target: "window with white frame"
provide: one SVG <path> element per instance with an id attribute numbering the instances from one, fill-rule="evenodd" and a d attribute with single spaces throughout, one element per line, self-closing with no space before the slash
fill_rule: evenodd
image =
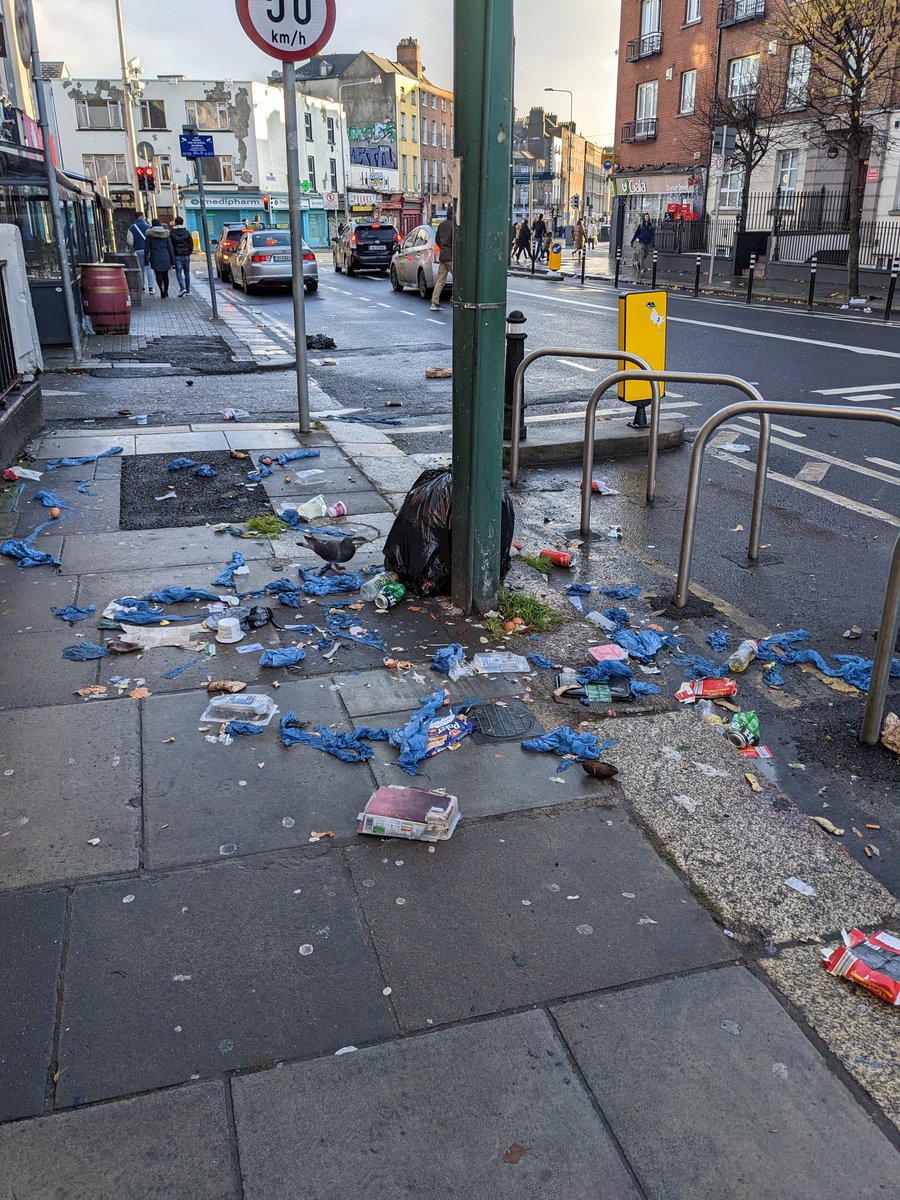
<path id="1" fill-rule="evenodd" d="M 692 114 L 695 108 L 697 73 L 696 68 L 682 72 L 681 83 L 679 113 L 684 114 Z"/>
<path id="2" fill-rule="evenodd" d="M 414 156 L 412 158 L 412 171 L 413 191 L 418 193 L 419 187 L 419 162 L 418 157 Z"/>
<path id="3" fill-rule="evenodd" d="M 335 124 L 335 118 L 332 116 L 327 116 L 326 120 L 327 140 L 328 145 L 333 147 L 336 143 Z"/>
<path id="4" fill-rule="evenodd" d="M 442 194 L 447 194 L 448 190 L 447 165 L 445 160 L 441 160 L 441 168 Z"/>
<path id="5" fill-rule="evenodd" d="M 337 160 L 334 158 L 329 158 L 329 165 L 330 190 L 336 193 L 338 190 L 338 183 Z"/>
<path id="6" fill-rule="evenodd" d="M 792 201 L 796 192 L 799 166 L 800 152 L 798 148 L 791 148 L 779 152 L 776 161 L 776 175 L 775 179 L 776 187 L 780 189 L 782 203 Z"/>
<path id="7" fill-rule="evenodd" d="M 306 141 L 313 141 L 314 137 L 312 113 L 309 111 L 304 112 L 304 123 L 305 137 Z"/>
<path id="8" fill-rule="evenodd" d="M 661 0 L 642 0 L 641 7 L 641 26 L 640 30 L 642 38 L 651 34 L 658 34 L 661 30 Z"/>
<path id="9" fill-rule="evenodd" d="M 447 111 L 446 102 L 446 98 L 442 96 L 441 101 L 441 112 L 444 113 Z"/>
<path id="10" fill-rule="evenodd" d="M 82 156 L 83 162 L 83 174 L 94 181 L 106 177 L 110 183 L 126 184 L 131 183 L 124 154 L 86 154 Z"/>
<path id="11" fill-rule="evenodd" d="M 402 190 L 406 191 L 408 188 L 408 155 L 402 155 L 402 167 L 401 182 Z"/>
<path id="12" fill-rule="evenodd" d="M 759 74 L 760 58 L 759 54 L 750 54 L 730 61 L 728 67 L 728 85 L 727 94 L 729 99 L 747 99 L 756 95 Z"/>
<path id="13" fill-rule="evenodd" d="M 687 0 L 685 14 L 685 24 L 691 24 L 701 20 L 701 0 Z"/>
<path id="14" fill-rule="evenodd" d="M 423 194 L 430 194 L 430 164 L 428 159 L 423 158 L 422 162 L 423 180 Z"/>
<path id="15" fill-rule="evenodd" d="M 407 139 L 407 121 L 405 112 L 401 111 L 400 114 L 400 136 L 401 140 L 406 141 Z"/>
<path id="16" fill-rule="evenodd" d="M 312 192 L 317 192 L 316 164 L 315 157 L 311 155 L 307 157 L 307 178 Z"/>
<path id="17" fill-rule="evenodd" d="M 172 175 L 171 158 L 168 154 L 154 156 L 153 163 L 155 170 L 156 178 L 159 183 L 170 185 L 172 182 Z"/>
<path id="18" fill-rule="evenodd" d="M 437 98 L 436 94 L 431 94 L 431 105 L 432 109 L 437 109 Z"/>
<path id="19" fill-rule="evenodd" d="M 809 46 L 798 44 L 791 48 L 787 75 L 786 98 L 786 107 L 790 109 L 796 109 L 805 107 L 807 100 L 807 93 L 811 59 L 811 52 Z"/>
<path id="20" fill-rule="evenodd" d="M 658 89 L 658 80 L 640 84 L 637 89 L 635 131 L 635 136 L 639 138 L 651 136 L 655 131 Z"/>
<path id="21" fill-rule="evenodd" d="M 107 130 L 124 128 L 122 109 L 119 101 L 92 97 L 76 101 L 75 107 L 76 111 L 77 127 L 82 130 L 91 129 Z"/>
<path id="22" fill-rule="evenodd" d="M 432 122 L 432 145 L 436 147 L 438 144 L 437 121 L 433 119 Z"/>
<path id="23" fill-rule="evenodd" d="M 743 180 L 743 168 L 733 168 L 723 173 L 720 185 L 720 204 L 722 208 L 740 209 Z"/>
<path id="24" fill-rule="evenodd" d="M 229 155 L 220 155 L 212 157 L 197 159 L 201 166 L 203 180 L 207 183 L 234 183 L 234 175 L 233 157 Z"/>
<path id="25" fill-rule="evenodd" d="M 441 126 L 441 144 L 442 148 L 447 148 L 447 129 L 446 124 L 442 123 Z"/>
<path id="26" fill-rule="evenodd" d="M 200 130 L 209 131 L 227 131 L 230 127 L 230 122 L 227 104 L 205 100 L 187 101 L 185 106 L 187 123 L 194 125 Z"/>
<path id="27" fill-rule="evenodd" d="M 142 99 L 140 103 L 141 130 L 163 130 L 167 129 L 165 109 L 165 101 L 156 99 Z"/>
<path id="28" fill-rule="evenodd" d="M 418 139 L 417 135 L 418 131 L 417 126 L 417 116 L 414 114 L 411 115 L 411 140 L 414 144 Z"/>

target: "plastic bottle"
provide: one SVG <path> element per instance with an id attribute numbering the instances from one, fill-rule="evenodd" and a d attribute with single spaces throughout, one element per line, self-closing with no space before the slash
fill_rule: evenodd
<path id="1" fill-rule="evenodd" d="M 744 639 L 728 659 L 729 670 L 734 673 L 742 673 L 757 656 L 757 641 L 753 639 Z"/>
<path id="2" fill-rule="evenodd" d="M 386 584 L 396 581 L 396 576 L 386 572 L 382 572 L 367 581 L 360 590 L 360 596 L 365 601 L 373 601 L 382 591 Z"/>

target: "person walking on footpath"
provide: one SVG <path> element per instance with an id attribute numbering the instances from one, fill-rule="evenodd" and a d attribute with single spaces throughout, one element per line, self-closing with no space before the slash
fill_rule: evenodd
<path id="1" fill-rule="evenodd" d="M 523 253 L 530 259 L 532 240 L 531 230 L 528 224 L 527 218 L 524 218 L 519 228 L 516 241 L 515 259 L 519 264 L 521 261 L 521 257 Z"/>
<path id="2" fill-rule="evenodd" d="M 145 278 L 145 290 L 152 294 L 154 290 L 153 284 L 154 280 L 151 268 L 145 264 L 145 253 L 147 233 L 150 227 L 144 216 L 136 211 L 134 220 L 127 230 L 126 239 L 126 249 L 135 253 L 141 262 L 141 268 Z"/>
<path id="3" fill-rule="evenodd" d="M 533 257 L 538 260 L 542 257 L 543 243 L 547 230 L 546 223 L 544 219 L 543 213 L 540 213 L 532 228 L 533 248 Z"/>
<path id="4" fill-rule="evenodd" d="M 635 252 L 635 268 L 639 277 L 643 275 L 646 269 L 648 259 L 655 244 L 655 231 L 649 213 L 644 212 L 631 240 L 631 246 L 637 245 Z"/>
<path id="5" fill-rule="evenodd" d="M 574 230 L 574 248 L 575 252 L 574 257 L 578 262 L 584 256 L 587 236 L 583 217 L 579 217 Z"/>
<path id="6" fill-rule="evenodd" d="M 589 248 L 594 249 L 597 243 L 599 230 L 596 221 L 592 218 L 588 226 L 587 235 Z"/>
<path id="7" fill-rule="evenodd" d="M 448 206 L 446 218 L 439 225 L 436 234 L 436 242 L 439 252 L 439 263 L 437 277 L 432 296 L 431 311 L 441 311 L 440 305 L 441 295 L 448 277 L 453 271 L 454 231 L 452 206 Z"/>
<path id="8" fill-rule="evenodd" d="M 190 294 L 190 262 L 194 247 L 193 239 L 186 227 L 183 218 L 179 216 L 174 220 L 174 227 L 171 232 L 171 239 L 176 277 L 179 287 L 179 298 Z"/>
<path id="9" fill-rule="evenodd" d="M 169 298 L 169 273 L 175 264 L 175 259 L 170 232 L 159 219 L 155 219 L 147 233 L 145 252 L 145 263 L 153 269 L 160 294 L 160 299 Z"/>

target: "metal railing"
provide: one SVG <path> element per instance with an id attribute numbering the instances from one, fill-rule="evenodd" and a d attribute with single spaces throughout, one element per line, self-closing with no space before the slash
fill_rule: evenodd
<path id="1" fill-rule="evenodd" d="M 5 279 L 6 261 L 0 261 L 0 402 L 18 383 L 20 379 L 10 319 Z"/>
<path id="2" fill-rule="evenodd" d="M 545 348 L 533 352 L 526 356 L 517 368 L 513 383 L 511 425 L 510 464 L 510 485 L 515 488 L 518 484 L 520 457 L 520 438 L 524 404 L 524 376 L 527 369 L 533 362 L 545 357 L 572 358 L 584 358 L 628 362 L 639 368 L 643 372 L 650 372 L 649 364 L 638 356 L 624 351 L 575 350 L 558 348 Z M 649 432 L 647 490 L 647 503 L 652 504 L 655 499 L 660 403 L 659 389 L 655 380 L 651 379 L 651 412 Z M 624 374 L 634 377 L 634 372 L 625 372 Z"/>
<path id="3" fill-rule="evenodd" d="M 885 594 L 867 700 L 859 741 L 867 745 L 876 745 L 879 738 L 893 654 L 900 624 L 900 536 L 898 536 L 894 548 Z"/>
<path id="4" fill-rule="evenodd" d="M 590 533 L 591 507 L 591 492 L 590 487 L 594 453 L 594 426 L 596 410 L 603 395 L 612 387 L 635 378 L 634 372 L 620 371 L 606 378 L 592 392 L 586 408 L 583 458 L 580 536 L 587 537 Z M 763 397 L 750 383 L 736 377 L 703 373 L 656 371 L 647 370 L 640 376 L 652 384 L 660 382 L 686 382 L 731 387 L 743 392 L 760 405 L 766 405 Z M 765 472 L 763 471 L 762 486 L 758 475 L 754 496 L 748 557 L 753 560 L 758 556 L 761 526 Z M 760 459 L 767 458 L 770 432 L 768 415 L 760 413 Z M 650 453 L 653 457 L 655 495 L 655 461 L 657 445 L 653 417 L 651 412 Z M 659 402 L 650 406 L 656 410 L 656 433 L 658 429 Z"/>
<path id="5" fill-rule="evenodd" d="M 662 31 L 654 31 L 640 36 L 627 42 L 626 47 L 626 61 L 630 63 L 637 61 L 642 58 L 661 53 Z"/>
<path id="6" fill-rule="evenodd" d="M 624 124 L 621 128 L 620 142 L 625 143 L 654 140 L 657 135 L 657 118 L 643 118 Z"/>
<path id="7" fill-rule="evenodd" d="M 720 4 L 717 16 L 717 25 L 721 27 L 739 23 L 764 16 L 766 9 L 765 0 L 725 0 Z"/>

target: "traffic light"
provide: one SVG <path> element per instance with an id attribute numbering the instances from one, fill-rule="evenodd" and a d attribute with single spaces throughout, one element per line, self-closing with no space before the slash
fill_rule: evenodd
<path id="1" fill-rule="evenodd" d="M 139 190 L 143 192 L 156 192 L 155 172 L 153 166 L 143 167 L 140 166 L 136 168 Z"/>
<path id="2" fill-rule="evenodd" d="M 271 213 L 271 201 L 270 196 L 266 195 L 262 195 L 262 204 L 266 215 L 269 216 Z"/>

